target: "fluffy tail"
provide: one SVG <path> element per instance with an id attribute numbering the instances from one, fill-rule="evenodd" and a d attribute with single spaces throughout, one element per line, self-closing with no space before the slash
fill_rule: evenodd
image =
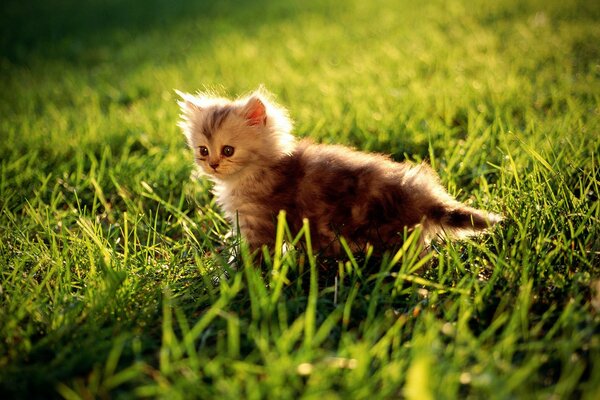
<path id="1" fill-rule="evenodd" d="M 457 203 L 450 205 L 436 206 L 431 209 L 428 216 L 428 229 L 433 236 L 442 234 L 460 238 L 471 236 L 486 230 L 502 220 L 502 216 L 477 209 Z"/>

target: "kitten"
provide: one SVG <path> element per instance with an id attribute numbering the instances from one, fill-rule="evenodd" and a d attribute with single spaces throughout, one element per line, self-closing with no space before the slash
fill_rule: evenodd
<path id="1" fill-rule="evenodd" d="M 421 240 L 425 244 L 437 236 L 444 234 L 461 238 L 484 230 L 501 220 L 500 216 L 463 205 L 450 196 L 440 183 L 437 174 L 426 164 L 397 163 L 382 155 L 359 152 L 344 146 L 315 144 L 308 140 L 297 141 L 291 133 L 292 125 L 286 110 L 274 104 L 266 92 L 259 90 L 247 97 L 233 101 L 204 94 L 193 95 L 179 92 L 182 115 L 179 123 L 196 158 L 196 162 L 214 183 L 214 195 L 229 220 L 237 226 L 252 250 L 274 243 L 277 217 L 280 210 L 286 210 L 288 224 L 293 232 L 301 229 L 303 217 L 309 219 L 313 248 L 324 255 L 338 255 L 343 251 L 338 238 L 343 236 L 353 251 L 364 251 L 369 244 L 381 252 L 400 244 L 403 230 L 422 226 Z"/>

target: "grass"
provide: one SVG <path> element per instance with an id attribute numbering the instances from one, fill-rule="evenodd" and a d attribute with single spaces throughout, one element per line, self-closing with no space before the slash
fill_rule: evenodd
<path id="1" fill-rule="evenodd" d="M 130 398 L 134 397 L 217 398 L 597 398 L 600 393 L 600 163 L 600 5 L 590 1 L 434 1 L 427 4 L 389 1 L 225 2 L 210 4 L 181 1 L 73 1 L 9 2 L 1 4 L 0 115 L 0 392 L 3 398 Z M 409 239 L 405 247 L 379 260 L 358 255 L 327 262 L 311 254 L 278 251 L 259 268 L 246 256 L 239 271 L 230 271 L 216 248 L 235 244 L 204 180 L 190 179 L 193 160 L 176 125 L 178 114 L 173 88 L 189 91 L 210 87 L 229 95 L 245 93 L 264 83 L 291 112 L 298 135 L 392 154 L 395 159 L 428 160 L 458 199 L 505 215 L 506 221 L 490 235 L 466 242 L 437 244 L 425 261 L 417 257 Z M 305 229 L 296 240 L 310 238 Z M 280 224 L 281 240 L 289 235 Z"/>

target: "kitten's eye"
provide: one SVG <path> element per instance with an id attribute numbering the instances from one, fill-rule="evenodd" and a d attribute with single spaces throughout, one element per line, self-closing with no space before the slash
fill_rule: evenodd
<path id="1" fill-rule="evenodd" d="M 222 154 L 227 157 L 231 157 L 234 153 L 234 148 L 231 146 L 227 146 L 229 145 L 222 147 Z"/>
<path id="2" fill-rule="evenodd" d="M 199 146 L 199 149 L 200 155 L 205 157 L 208 156 L 209 152 L 208 148 L 205 146 Z"/>

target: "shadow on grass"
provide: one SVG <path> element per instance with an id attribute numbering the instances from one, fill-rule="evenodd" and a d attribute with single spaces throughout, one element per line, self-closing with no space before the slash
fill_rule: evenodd
<path id="1" fill-rule="evenodd" d="M 54 59 L 59 58 L 75 62 L 81 62 L 82 55 L 96 47 L 116 45 L 120 45 L 147 33 L 166 30 L 182 24 L 191 23 L 202 29 L 203 37 L 189 37 L 190 42 L 197 40 L 210 40 L 210 35 L 219 32 L 213 25 L 216 20 L 223 20 L 237 28 L 250 28 L 292 17 L 296 14 L 297 9 L 293 6 L 278 6 L 277 2 L 270 0 L 262 0 L 251 2 L 236 0 L 226 0 L 217 2 L 181 0 L 155 0 L 151 1 L 133 0 L 90 0 L 83 3 L 74 0 L 22 1 L 9 0 L 0 4 L 0 58 L 17 65 L 26 64 L 32 54 L 45 59 Z"/>

